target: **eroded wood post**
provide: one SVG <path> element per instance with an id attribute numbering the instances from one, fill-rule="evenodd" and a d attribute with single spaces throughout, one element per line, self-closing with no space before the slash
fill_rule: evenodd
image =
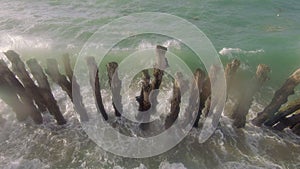
<path id="1" fill-rule="evenodd" d="M 44 121 L 41 114 L 38 110 L 34 104 L 33 99 L 26 91 L 24 87 L 7 66 L 5 62 L 2 60 L 0 60 L 1 77 L 4 81 L 4 83 L 6 87 L 3 88 L 2 87 L 0 88 L 6 92 L 10 92 L 7 94 L 10 95 L 11 99 L 15 99 L 19 97 L 22 103 L 19 103 L 19 101 L 14 102 L 10 102 L 15 104 L 13 105 L 7 104 L 13 107 L 13 109 L 18 109 L 19 106 L 22 113 L 23 111 L 22 116 L 27 117 L 28 114 L 33 120 L 36 124 L 40 124 Z M 4 101 L 7 98 L 3 98 Z M 17 117 L 19 120 L 21 119 Z"/>
<path id="2" fill-rule="evenodd" d="M 73 74 L 73 70 L 71 66 L 70 58 L 68 54 L 64 54 L 63 56 L 63 60 L 65 72 L 68 78 L 69 83 L 71 83 L 72 89 L 71 88 L 72 93 L 72 97 L 71 99 L 74 105 L 74 108 L 75 110 L 80 116 L 81 121 L 87 121 L 89 120 L 88 115 L 86 111 L 80 91 L 80 87 L 75 76 Z M 77 99 L 74 99 L 75 98 Z"/>
<path id="3" fill-rule="evenodd" d="M 72 84 L 68 81 L 66 77 L 59 72 L 58 64 L 56 60 L 54 59 L 47 59 L 47 69 L 46 67 L 45 71 L 50 78 L 56 83 L 68 94 L 69 98 L 73 101 L 72 90 Z"/>
<path id="4" fill-rule="evenodd" d="M 294 89 L 300 82 L 300 69 L 297 69 L 285 82 L 281 88 L 276 91 L 273 98 L 271 102 L 262 112 L 258 113 L 257 117 L 253 119 L 252 123 L 257 126 L 261 126 L 264 123 L 276 113 L 281 106 L 283 104 L 287 102 L 287 97 L 293 94 L 294 94 Z"/>
<path id="5" fill-rule="evenodd" d="M 238 69 L 240 65 L 240 61 L 236 59 L 234 59 L 234 60 L 226 65 L 225 71 L 227 86 L 227 91 L 230 91 L 231 84 Z"/>
<path id="6" fill-rule="evenodd" d="M 139 107 L 138 109 L 140 112 L 139 116 L 138 114 L 138 119 L 144 119 L 141 121 L 149 121 L 150 117 L 150 113 L 149 112 L 145 113 L 144 112 L 149 110 L 151 107 L 150 98 L 150 93 L 152 89 L 151 86 L 150 82 L 150 78 L 149 71 L 147 70 L 143 70 L 142 73 L 142 88 L 139 96 L 136 97 L 136 101 L 139 103 Z M 149 125 L 149 123 L 141 123 L 140 126 L 141 129 L 144 130 L 148 129 Z"/>
<path id="7" fill-rule="evenodd" d="M 298 111 L 298 113 L 293 115 L 289 117 L 285 117 L 280 120 L 277 124 L 273 126 L 273 129 L 281 131 L 288 127 L 292 129 L 296 124 L 300 122 L 300 114 Z"/>
<path id="8" fill-rule="evenodd" d="M 151 86 L 151 90 L 157 90 L 159 89 L 162 82 L 162 79 L 164 74 L 164 70 L 168 67 L 169 67 L 168 62 L 165 55 L 167 51 L 167 48 L 163 46 L 159 45 L 157 45 L 156 48 L 156 62 L 154 65 L 153 74 L 154 78 L 152 81 Z M 158 103 L 157 98 L 157 97 L 159 93 L 158 91 L 156 92 L 152 92 L 151 103 L 152 103 L 151 107 L 151 111 L 156 111 L 156 107 Z"/>
<path id="9" fill-rule="evenodd" d="M 98 112 L 102 114 L 103 118 L 106 120 L 108 120 L 108 116 L 104 107 L 101 94 L 101 89 L 99 77 L 99 72 L 98 67 L 96 64 L 95 58 L 93 57 L 87 57 L 86 59 L 89 70 L 90 82 L 90 84 L 92 88 L 94 96 L 96 99 L 97 108 Z"/>
<path id="10" fill-rule="evenodd" d="M 266 126 L 272 126 L 279 122 L 280 120 L 285 118 L 285 117 L 290 115 L 294 113 L 295 112 L 300 109 L 300 99 L 298 99 L 293 101 L 292 101 L 288 103 L 288 105 L 282 108 L 272 117 L 268 119 L 265 123 Z"/>
<path id="11" fill-rule="evenodd" d="M 186 92 L 187 88 L 188 81 L 183 79 L 183 77 L 182 73 L 178 72 L 175 74 L 175 78 L 173 82 L 173 93 L 171 101 L 171 107 L 170 114 L 166 117 L 165 122 L 165 129 L 167 129 L 172 126 L 172 125 L 176 120 L 177 119 L 180 112 L 181 95 L 182 95 Z"/>
<path id="12" fill-rule="evenodd" d="M 108 76 L 109 78 L 109 82 L 111 89 L 112 93 L 112 97 L 113 103 L 112 102 L 115 111 L 115 115 L 118 117 L 122 116 L 121 115 L 122 109 L 122 98 L 120 94 L 121 88 L 121 81 L 118 76 L 118 64 L 115 62 L 111 62 L 106 65 L 107 69 Z"/>
<path id="13" fill-rule="evenodd" d="M 38 88 L 35 84 L 26 70 L 25 65 L 20 58 L 20 56 L 15 52 L 11 50 L 4 52 L 4 53 L 9 60 L 11 61 L 12 65 L 12 69 L 16 76 L 18 76 L 24 87 L 26 91 L 26 93 L 30 95 L 34 100 L 38 107 L 41 112 L 45 111 L 46 109 L 43 98 L 40 93 Z"/>
<path id="14" fill-rule="evenodd" d="M 300 135 L 300 122 L 299 122 L 293 127 L 292 128 L 292 132 L 298 135 L 299 137 Z"/>
<path id="15" fill-rule="evenodd" d="M 239 99 L 239 102 L 236 108 L 233 110 L 232 117 L 234 120 L 233 125 L 238 128 L 241 128 L 245 126 L 246 122 L 246 117 L 251 106 L 255 93 L 258 91 L 268 78 L 268 73 L 270 72 L 270 68 L 266 65 L 262 64 L 259 64 L 257 68 L 255 77 L 251 80 L 252 84 L 251 85 L 247 87 L 247 89 L 242 92 L 243 98 L 242 96 L 240 101 Z"/>
<path id="16" fill-rule="evenodd" d="M 189 99 L 189 105 L 186 111 L 187 111 L 188 115 L 187 119 L 190 121 L 193 119 L 190 119 L 195 117 L 191 116 L 191 112 L 196 111 L 191 109 L 192 108 L 197 108 L 196 113 L 197 111 L 197 114 L 195 118 L 195 123 L 194 121 L 193 127 L 198 127 L 198 125 L 200 118 L 202 114 L 202 111 L 205 105 L 205 98 L 203 97 L 209 97 L 207 96 L 200 96 L 204 94 L 203 91 L 204 84 L 205 80 L 205 72 L 204 72 L 199 68 L 195 70 L 194 75 L 194 79 L 191 90 L 191 96 Z"/>
<path id="17" fill-rule="evenodd" d="M 86 121 L 88 120 L 88 116 L 82 102 L 82 98 L 80 94 L 79 88 L 75 86 L 74 89 L 78 90 L 73 92 L 72 83 L 63 75 L 59 72 L 58 64 L 56 60 L 54 59 L 47 59 L 47 67 L 45 70 L 45 71 L 50 78 L 57 84 L 61 87 L 63 91 L 65 91 L 71 100 L 73 102 L 75 111 L 79 114 L 81 121 Z M 75 82 L 74 85 L 76 85 Z M 73 98 L 76 97 L 76 99 Z"/>
<path id="18" fill-rule="evenodd" d="M 51 90 L 48 80 L 47 76 L 45 75 L 43 70 L 41 66 L 39 64 L 36 59 L 31 59 L 26 62 L 34 78 L 36 79 L 39 86 L 39 90 L 41 94 L 45 101 L 45 104 L 50 113 L 54 116 L 58 124 L 61 125 L 66 123 L 66 121 L 62 114 L 52 93 Z"/>

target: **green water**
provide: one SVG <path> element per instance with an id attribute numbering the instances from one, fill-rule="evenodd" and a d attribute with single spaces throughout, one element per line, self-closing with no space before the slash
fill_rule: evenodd
<path id="1" fill-rule="evenodd" d="M 0 52 L 12 49 L 21 54 L 24 60 L 33 57 L 43 62 L 48 58 L 60 58 L 63 53 L 70 53 L 75 60 L 87 40 L 102 26 L 120 17 L 125 16 L 138 12 L 160 12 L 172 14 L 185 19 L 195 25 L 206 34 L 219 54 L 220 58 L 224 65 L 234 58 L 240 59 L 242 63 L 241 69 L 237 72 L 245 78 L 252 77 L 259 63 L 268 64 L 272 70 L 269 80 L 260 93 L 256 95 L 251 116 L 262 109 L 270 100 L 274 92 L 294 70 L 300 67 L 300 1 L 296 0 L 283 1 L 279 0 L 188 0 L 184 1 L 174 0 L 155 1 L 137 0 L 90 1 L 86 0 L 80 1 L 65 0 L 59 1 L 46 0 L 42 1 L 26 0 L 28 1 L 1 0 L 0 21 Z M 54 86 L 56 98 L 60 98 L 60 105 L 69 121 L 69 125 L 62 129 L 56 126 L 52 120 L 46 126 L 35 126 L 20 124 L 16 122 L 10 109 L 1 101 L 0 114 L 11 121 L 0 129 L 0 168 L 119 168 L 162 168 L 187 168 L 191 169 L 202 168 L 299 168 L 300 162 L 299 138 L 289 133 L 274 133 L 256 128 L 250 125 L 241 131 L 236 131 L 230 127 L 230 123 L 225 117 L 215 135 L 203 145 L 197 142 L 199 130 L 193 130 L 191 135 L 173 149 L 161 155 L 147 159 L 129 159 L 116 156 L 101 150 L 83 134 L 74 114 L 72 106 L 58 87 Z M 110 61 L 120 62 L 134 51 L 142 49 L 154 49 L 156 44 L 167 45 L 170 51 L 179 56 L 193 70 L 202 65 L 201 61 L 197 59 L 194 53 L 182 44 L 171 38 L 148 34 L 130 38 L 121 42 L 105 57 L 101 70 L 105 70 L 104 64 Z M 111 112 L 110 99 L 106 98 L 106 106 Z M 105 82 L 106 78 L 104 74 L 101 80 Z M 5 58 L 1 52 L 0 57 Z M 296 93 L 300 93 L 298 87 Z M 165 96 L 166 101 L 169 96 Z"/>

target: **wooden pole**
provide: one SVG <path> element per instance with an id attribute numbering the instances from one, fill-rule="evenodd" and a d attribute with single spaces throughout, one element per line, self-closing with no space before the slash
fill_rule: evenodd
<path id="1" fill-rule="evenodd" d="M 142 83 L 142 87 L 141 91 L 140 96 L 137 96 L 136 99 L 139 104 L 139 108 L 138 109 L 141 113 L 139 114 L 137 118 L 139 119 L 143 119 L 143 121 L 148 121 L 150 118 L 150 113 L 142 113 L 145 111 L 149 110 L 151 107 L 150 98 L 149 98 L 151 90 L 152 90 L 150 82 L 150 78 L 149 71 L 147 70 L 143 70 L 142 72 L 143 78 Z M 141 123 L 140 126 L 141 129 L 144 130 L 148 129 L 149 125 L 149 123 Z"/>
<path id="2" fill-rule="evenodd" d="M 109 85 L 110 85 L 113 97 L 112 100 L 113 100 L 113 104 L 112 102 L 115 111 L 115 115 L 118 117 L 122 116 L 121 115 L 122 109 L 122 98 L 120 94 L 121 88 L 121 81 L 118 76 L 118 64 L 115 62 L 111 62 L 106 65 L 107 69 L 107 71 L 109 79 Z"/>
<path id="3" fill-rule="evenodd" d="M 44 121 L 40 113 L 37 109 L 33 102 L 33 98 L 32 98 L 27 94 L 25 89 L 24 87 L 11 71 L 3 60 L 0 60 L 0 70 L 1 74 L 0 76 L 2 80 L 1 81 L 2 87 L 1 87 L 3 95 L 2 96 L 2 100 L 3 100 L 16 112 L 18 121 L 21 121 L 26 119 L 29 114 L 33 120 L 36 124 L 40 124 Z"/>
<path id="4" fill-rule="evenodd" d="M 152 90 L 156 90 L 160 87 L 164 73 L 164 69 L 165 69 L 169 66 L 167 60 L 165 56 L 167 49 L 168 48 L 158 45 L 156 47 L 156 63 L 152 66 L 154 66 L 153 74 L 154 78 L 150 84 L 150 76 L 148 70 L 144 70 L 142 71 L 143 77 L 142 87 L 140 96 L 137 96 L 136 99 L 139 104 L 139 111 L 143 112 L 144 111 L 150 111 L 147 113 L 141 113 L 143 117 L 142 118 L 146 120 L 150 119 L 151 112 L 152 112 L 156 111 L 156 107 L 158 103 L 157 98 L 157 97 L 159 93 L 157 92 L 152 92 L 152 95 L 151 92 Z M 148 128 L 149 124 L 143 123 L 139 126 L 145 130 Z M 150 95 L 151 93 L 151 99 L 150 97 L 149 99 Z"/>
<path id="5" fill-rule="evenodd" d="M 98 112 L 102 114 L 103 118 L 106 120 L 108 120 L 108 116 L 104 107 L 101 94 L 101 89 L 99 77 L 99 72 L 98 67 L 96 64 L 95 58 L 93 57 L 87 57 L 86 59 L 89 70 L 90 82 L 90 84 L 92 88 L 94 96 L 96 99 L 97 108 Z"/>
<path id="6" fill-rule="evenodd" d="M 187 85 L 188 81 L 183 79 L 183 77 L 182 73 L 178 72 L 175 74 L 175 78 L 173 82 L 173 95 L 171 101 L 171 107 L 170 114 L 166 117 L 165 122 L 165 129 L 167 129 L 172 126 L 172 125 L 176 120 L 177 119 L 180 112 L 181 95 L 182 95 L 186 92 L 187 88 Z"/>
<path id="7" fill-rule="evenodd" d="M 273 98 L 271 102 L 262 112 L 258 113 L 257 117 L 253 119 L 252 123 L 257 126 L 261 126 L 264 123 L 270 118 L 274 116 L 274 115 L 278 110 L 281 106 L 283 104 L 287 102 L 287 97 L 293 94 L 294 94 L 294 89 L 300 82 L 300 69 L 297 69 L 285 82 L 281 88 L 276 91 Z"/>
<path id="8" fill-rule="evenodd" d="M 70 58 L 68 54 L 64 54 L 63 56 L 63 60 L 65 72 L 68 78 L 69 83 L 71 83 L 72 89 L 71 88 L 72 94 L 72 101 L 74 105 L 75 110 L 80 116 L 81 121 L 88 121 L 89 119 L 88 115 L 84 106 L 82 97 L 80 93 L 80 87 L 75 76 L 73 74 L 73 70 L 71 66 Z M 74 99 L 75 98 L 77 99 Z"/>
<path id="9" fill-rule="evenodd" d="M 204 71 L 203 71 L 199 68 L 197 68 L 194 73 L 194 80 L 192 84 L 191 91 L 191 95 L 189 99 L 189 105 L 185 111 L 186 113 L 186 122 L 188 123 L 194 119 L 196 119 L 193 125 L 194 127 L 198 127 L 198 123 L 200 119 L 202 113 L 201 110 L 203 109 L 204 105 L 199 105 L 202 103 L 201 96 L 202 91 L 204 84 L 205 78 L 206 76 Z M 198 114 L 193 114 L 193 112 L 197 113 Z"/>
<path id="10" fill-rule="evenodd" d="M 59 72 L 58 65 L 57 61 L 54 59 L 47 59 L 47 69 L 46 67 L 45 71 L 50 78 L 56 83 L 68 94 L 69 98 L 73 101 L 72 90 L 72 84 L 68 81 L 66 77 Z"/>
<path id="11" fill-rule="evenodd" d="M 255 93 L 258 91 L 268 78 L 268 73 L 270 72 L 270 68 L 266 65 L 262 64 L 259 64 L 257 68 L 256 74 L 252 81 L 251 79 L 252 84 L 245 89 L 243 93 L 241 99 L 238 104 L 236 108 L 236 109 L 233 110 L 232 118 L 234 119 L 233 125 L 238 128 L 241 128 L 245 126 L 246 121 L 246 117 L 251 106 Z"/>
<path id="12" fill-rule="evenodd" d="M 299 122 L 293 127 L 292 128 L 292 132 L 298 135 L 299 137 L 300 135 L 300 122 Z"/>
<path id="13" fill-rule="evenodd" d="M 36 59 L 31 59 L 26 62 L 34 78 L 36 79 L 39 86 L 39 90 L 42 95 L 42 96 L 46 102 L 45 103 L 45 104 L 47 108 L 55 118 L 57 122 L 59 125 L 66 124 L 66 121 L 62 114 L 52 93 L 51 94 L 51 89 L 49 84 L 47 76 L 45 75 L 43 70 L 41 66 L 39 64 Z"/>
<path id="14" fill-rule="evenodd" d="M 274 125 L 273 129 L 281 131 L 288 127 L 292 128 L 290 129 L 294 128 L 294 126 L 298 124 L 299 122 L 300 124 L 300 113 L 296 114 L 295 114 L 289 117 L 285 117 L 280 120 L 276 125 Z"/>
<path id="15" fill-rule="evenodd" d="M 300 109 L 300 99 L 298 99 L 288 103 L 288 105 L 282 108 L 272 117 L 265 122 L 266 127 L 267 126 L 271 126 L 270 127 L 274 125 L 280 121 L 282 119 L 283 119 L 288 116 L 292 114 L 298 110 Z"/>
<path id="16" fill-rule="evenodd" d="M 80 90 L 79 87 L 76 81 L 74 80 L 73 79 L 74 85 L 74 93 L 73 91 L 72 84 L 71 82 L 67 80 L 66 76 L 63 75 L 59 72 L 58 65 L 57 61 L 54 59 L 47 59 L 47 68 L 45 71 L 52 80 L 59 85 L 62 89 L 62 90 L 66 92 L 73 103 L 74 105 L 75 111 L 79 114 L 81 121 L 88 121 L 88 116 L 82 102 L 82 98 L 80 94 Z M 75 96 L 78 99 L 74 99 Z"/>
<path id="17" fill-rule="evenodd" d="M 30 97 L 34 98 L 34 100 L 38 107 L 41 112 L 45 111 L 46 109 L 43 98 L 40 93 L 38 88 L 35 84 L 26 70 L 25 65 L 20 58 L 20 56 L 15 52 L 11 50 L 4 52 L 4 53 L 9 60 L 11 61 L 12 65 L 12 69 L 14 73 L 17 75 L 24 86 L 26 93 L 30 95 Z"/>
<path id="18" fill-rule="evenodd" d="M 232 60 L 232 62 L 227 64 L 225 70 L 226 79 L 227 85 L 227 91 L 230 91 L 231 84 L 236 73 L 240 65 L 240 61 L 236 59 Z"/>

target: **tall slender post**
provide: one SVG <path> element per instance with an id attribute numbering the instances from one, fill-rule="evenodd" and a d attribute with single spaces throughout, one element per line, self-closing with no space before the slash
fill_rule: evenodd
<path id="1" fill-rule="evenodd" d="M 104 107 L 101 94 L 101 89 L 99 77 L 99 72 L 98 67 L 96 64 L 95 58 L 93 57 L 87 57 L 86 60 L 89 69 L 90 83 L 90 84 L 92 88 L 94 96 L 96 99 L 97 108 L 99 113 L 101 113 L 104 119 L 107 120 L 108 120 L 108 116 Z"/>
<path id="2" fill-rule="evenodd" d="M 109 78 L 109 82 L 112 92 L 112 96 L 113 104 L 112 102 L 115 111 L 115 115 L 118 117 L 120 117 L 122 112 L 122 98 L 120 94 L 121 88 L 121 81 L 118 76 L 118 64 L 115 62 L 111 62 L 106 65 L 107 69 L 108 76 Z"/>
<path id="3" fill-rule="evenodd" d="M 24 87 L 23 86 L 7 66 L 5 62 L 2 60 L 0 60 L 0 68 L 1 88 L 0 86 L 1 92 L 1 98 L 13 109 L 16 114 L 19 121 L 25 120 L 27 118 L 28 114 L 33 120 L 36 124 L 40 124 L 44 121 L 40 113 L 35 106 L 33 102 L 33 98 L 30 97 L 26 92 Z"/>
<path id="4" fill-rule="evenodd" d="M 45 101 L 46 106 L 48 109 L 54 116 L 57 122 L 57 123 L 61 125 L 66 123 L 66 121 L 62 114 L 52 93 L 51 94 L 51 89 L 49 84 L 47 76 L 45 75 L 43 70 L 41 66 L 39 64 L 36 59 L 31 59 L 26 62 L 34 78 L 36 79 L 39 86 L 39 90 L 42 95 L 42 96 L 46 102 Z"/>
<path id="5" fill-rule="evenodd" d="M 18 76 L 23 85 L 26 90 L 26 93 L 31 96 L 30 97 L 34 98 L 35 103 L 37 104 L 40 111 L 44 111 L 46 110 L 45 101 L 41 95 L 38 88 L 35 84 L 26 70 L 25 65 L 20 58 L 20 56 L 15 52 L 11 50 L 4 52 L 4 53 L 9 60 L 11 61 L 12 65 L 12 69 L 14 73 Z"/>
<path id="6" fill-rule="evenodd" d="M 238 128 L 241 128 L 245 126 L 246 121 L 246 117 L 247 115 L 253 100 L 253 98 L 256 92 L 258 91 L 268 78 L 268 73 L 270 72 L 270 68 L 266 65 L 262 64 L 259 64 L 257 68 L 256 74 L 252 81 L 253 84 L 247 88 L 244 92 L 243 96 L 239 102 L 237 107 L 236 108 L 233 112 L 232 117 L 234 120 L 234 121 L 233 125 Z"/>

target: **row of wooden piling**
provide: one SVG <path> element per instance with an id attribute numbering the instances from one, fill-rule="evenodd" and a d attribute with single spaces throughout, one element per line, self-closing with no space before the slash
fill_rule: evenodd
<path id="1" fill-rule="evenodd" d="M 73 74 L 73 69 L 70 63 L 70 59 L 69 55 L 64 55 L 62 61 L 65 74 L 62 74 L 59 70 L 59 65 L 56 59 L 48 59 L 46 68 L 44 70 L 36 59 L 29 59 L 25 64 L 17 53 L 11 50 L 4 53 L 11 64 L 11 68 L 8 67 L 4 60 L 0 60 L 0 96 L 3 101 L 12 108 L 15 113 L 18 120 L 22 121 L 30 117 L 35 123 L 39 124 L 43 123 L 43 114 L 47 109 L 53 116 L 59 125 L 65 124 L 67 122 L 63 115 L 51 90 L 49 79 L 60 86 L 62 90 L 66 92 L 70 99 L 74 104 L 75 111 L 79 114 L 81 121 L 88 121 L 89 117 L 83 104 L 79 86 L 76 78 Z M 181 96 L 188 90 L 192 93 L 189 100 L 189 105 L 185 111 L 187 121 L 195 118 L 194 127 L 198 127 L 199 120 L 206 117 L 211 105 L 211 83 L 214 83 L 213 75 L 217 69 L 212 68 L 207 74 L 199 68 L 194 72 L 194 80 L 190 88 L 187 87 L 187 81 L 180 72 L 176 73 L 173 84 L 170 113 L 166 116 L 164 125 L 167 130 L 178 118 L 180 111 Z M 287 106 L 282 107 L 288 100 L 288 96 L 294 94 L 294 89 L 300 82 L 300 69 L 298 69 L 288 78 L 281 88 L 276 91 L 270 104 L 251 121 L 256 126 L 264 125 L 277 130 L 282 130 L 289 127 L 295 134 L 300 134 L 300 99 L 287 103 Z M 152 112 L 156 111 L 158 92 L 151 92 L 160 88 L 164 74 L 164 69 L 168 67 L 168 63 L 165 55 L 167 48 L 158 45 L 156 49 L 156 62 L 154 66 L 152 78 L 148 70 L 142 70 L 142 82 L 140 95 L 136 96 L 136 100 L 139 105 L 138 109 L 142 114 L 139 118 L 143 121 L 149 121 Z M 256 73 L 251 80 L 251 85 L 246 86 L 234 103 L 230 116 L 233 120 L 233 125 L 239 129 L 245 126 L 248 113 L 255 95 L 269 78 L 270 68 L 266 65 L 260 63 L 257 67 Z M 111 62 L 106 65 L 109 84 L 113 94 L 112 103 L 116 117 L 122 116 L 122 112 L 121 81 L 118 76 L 118 64 L 115 62 Z M 99 78 L 99 69 L 93 57 L 87 57 L 86 62 L 88 66 L 90 81 L 97 106 L 98 111 L 102 116 L 104 120 L 108 120 L 109 117 L 103 103 L 103 99 L 101 95 L 101 86 Z M 240 66 L 240 61 L 235 58 L 232 62 L 228 63 L 225 69 L 227 84 L 227 90 L 230 91 L 233 87 L 232 83 Z M 144 122 L 140 124 L 140 128 L 144 130 L 148 129 L 149 123 Z M 195 116 L 190 113 L 196 106 L 198 114 Z"/>

